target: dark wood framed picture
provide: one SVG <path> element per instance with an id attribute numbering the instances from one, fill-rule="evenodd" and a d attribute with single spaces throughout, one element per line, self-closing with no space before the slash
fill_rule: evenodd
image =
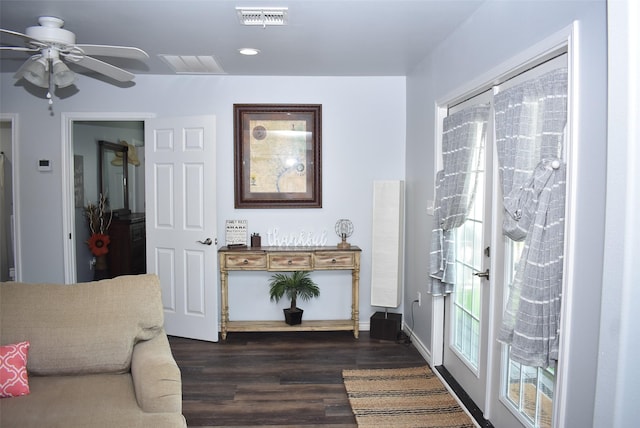
<path id="1" fill-rule="evenodd" d="M 234 104 L 234 124 L 235 208 L 322 208 L 321 145 L 321 104 Z"/>

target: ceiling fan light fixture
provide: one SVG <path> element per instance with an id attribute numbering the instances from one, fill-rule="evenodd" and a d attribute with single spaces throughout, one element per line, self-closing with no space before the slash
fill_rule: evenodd
<path id="1" fill-rule="evenodd" d="M 67 87 L 73 84 L 75 80 L 75 75 L 68 67 L 68 66 L 58 59 L 54 59 L 52 67 L 53 77 L 53 81 L 55 85 L 61 88 Z"/>
<path id="2" fill-rule="evenodd" d="M 21 75 L 15 77 L 22 77 L 31 83 L 39 87 L 45 88 L 49 88 L 49 67 L 48 60 L 43 57 L 34 58 L 23 67 L 19 72 Z"/>

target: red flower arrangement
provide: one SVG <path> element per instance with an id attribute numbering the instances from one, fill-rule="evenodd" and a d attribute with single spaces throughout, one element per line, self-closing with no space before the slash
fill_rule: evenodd
<path id="1" fill-rule="evenodd" d="M 110 242 L 109 236 L 104 234 L 97 233 L 92 234 L 87 243 L 91 252 L 96 256 L 106 255 L 109 252 L 107 247 Z"/>
<path id="2" fill-rule="evenodd" d="M 110 239 L 107 233 L 111 223 L 112 217 L 112 212 L 109 212 L 107 219 L 106 210 L 107 201 L 104 195 L 100 194 L 99 199 L 97 204 L 89 203 L 86 208 L 85 212 L 91 233 L 91 235 L 87 243 L 92 254 L 97 257 L 105 255 L 108 253 L 108 244 L 110 243 Z"/>

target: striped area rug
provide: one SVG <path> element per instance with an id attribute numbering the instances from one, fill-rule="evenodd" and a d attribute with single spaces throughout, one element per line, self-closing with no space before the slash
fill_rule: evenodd
<path id="1" fill-rule="evenodd" d="M 411 368 L 360 370 L 343 370 L 343 378 L 353 412 L 359 427 L 385 427 L 402 428 L 406 427 L 473 428 L 477 426 L 428 366 Z"/>

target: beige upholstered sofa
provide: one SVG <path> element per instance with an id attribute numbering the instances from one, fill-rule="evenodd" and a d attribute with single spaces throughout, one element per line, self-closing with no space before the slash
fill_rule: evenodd
<path id="1" fill-rule="evenodd" d="M 163 312 L 159 281 L 155 275 L 136 275 L 73 285 L 0 283 L 0 346 L 25 341 L 30 343 L 27 362 L 29 395 L 0 399 L 0 426 L 4 428 L 24 427 L 128 427 L 185 427 L 186 423 L 182 413 L 182 388 L 180 371 L 172 355 L 163 326 Z"/>

